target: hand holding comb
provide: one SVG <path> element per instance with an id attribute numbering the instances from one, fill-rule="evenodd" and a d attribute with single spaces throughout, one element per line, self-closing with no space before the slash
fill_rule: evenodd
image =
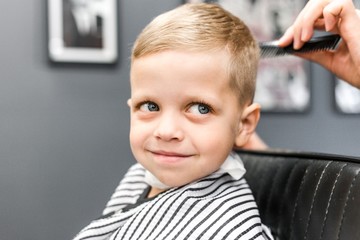
<path id="1" fill-rule="evenodd" d="M 294 49 L 292 44 L 286 47 L 280 47 L 277 45 L 277 41 L 268 41 L 259 43 L 260 50 L 260 54 L 261 58 L 277 57 L 297 53 L 302 53 L 320 51 L 324 51 L 335 50 L 339 44 L 341 37 L 338 35 L 325 35 L 327 36 L 314 37 L 307 42 L 299 49 Z"/>

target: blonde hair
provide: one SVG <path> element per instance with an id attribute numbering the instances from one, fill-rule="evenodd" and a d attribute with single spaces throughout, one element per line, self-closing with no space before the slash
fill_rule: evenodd
<path id="1" fill-rule="evenodd" d="M 255 90 L 257 69 L 259 57 L 259 48 L 248 27 L 237 17 L 215 4 L 199 3 L 201 4 L 186 4 L 160 15 L 147 25 L 140 34 L 134 44 L 131 57 L 132 61 L 143 56 L 156 53 L 167 50 L 205 51 L 220 50 L 225 50 L 229 53 L 230 59 L 228 70 L 230 86 L 235 92 L 239 98 L 240 103 L 243 104 L 253 100 Z"/>

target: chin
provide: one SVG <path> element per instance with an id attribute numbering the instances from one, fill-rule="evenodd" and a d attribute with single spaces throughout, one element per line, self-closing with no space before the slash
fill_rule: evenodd
<path id="1" fill-rule="evenodd" d="M 159 178 L 157 175 L 158 180 L 164 184 L 168 186 L 173 188 L 174 187 L 180 187 L 189 183 L 191 183 L 187 181 L 174 179 L 173 177 L 166 177 L 165 178 L 160 176 Z M 173 174 L 171 175 L 173 176 Z"/>

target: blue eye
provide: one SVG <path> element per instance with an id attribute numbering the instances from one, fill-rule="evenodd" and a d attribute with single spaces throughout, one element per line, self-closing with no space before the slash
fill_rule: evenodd
<path id="1" fill-rule="evenodd" d="M 208 105 L 200 103 L 195 103 L 197 104 L 193 104 L 189 109 L 189 111 L 195 114 L 207 114 L 211 112 L 211 108 Z"/>
<path id="2" fill-rule="evenodd" d="M 146 102 L 140 105 L 140 110 L 148 112 L 148 111 L 150 112 L 159 111 L 159 109 L 158 105 L 152 102 Z"/>

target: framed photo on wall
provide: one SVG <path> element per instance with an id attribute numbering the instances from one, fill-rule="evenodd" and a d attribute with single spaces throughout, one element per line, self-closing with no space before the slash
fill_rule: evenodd
<path id="1" fill-rule="evenodd" d="M 290 113 L 302 113 L 309 109 L 311 102 L 310 73 L 310 63 L 295 56 L 284 56 L 273 58 L 265 58 L 260 60 L 257 81 L 257 88 L 255 96 L 255 101 L 261 104 L 263 112 Z M 206 1 L 196 0 L 188 0 L 184 3 L 211 2 L 219 4 L 245 22 L 252 32 L 258 41 L 269 41 L 278 39 L 293 22 L 299 13 L 305 5 L 305 1 L 283 0 L 210 0 Z"/>
<path id="2" fill-rule="evenodd" d="M 334 76 L 334 93 L 335 107 L 340 113 L 349 114 L 360 114 L 360 90 L 352 86 L 346 82 Z"/>
<path id="3" fill-rule="evenodd" d="M 49 56 L 52 61 L 57 62 L 97 63 L 112 63 L 116 62 L 118 56 L 117 45 L 117 7 L 116 0 L 48 0 L 48 46 Z"/>

